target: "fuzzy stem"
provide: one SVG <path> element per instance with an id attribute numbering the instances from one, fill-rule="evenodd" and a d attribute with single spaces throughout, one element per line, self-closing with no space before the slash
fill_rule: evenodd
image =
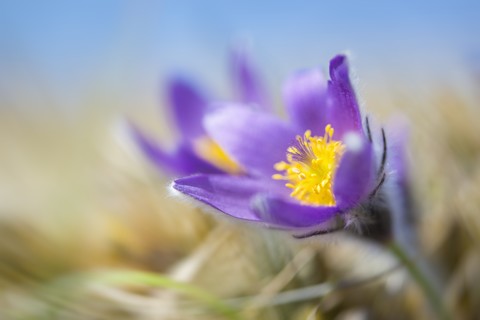
<path id="1" fill-rule="evenodd" d="M 440 292 L 431 279 L 425 272 L 424 268 L 421 267 L 419 261 L 413 257 L 404 248 L 404 247 L 398 243 L 393 242 L 388 245 L 388 248 L 403 265 L 406 268 L 410 275 L 423 292 L 433 310 L 439 319 L 446 320 L 451 320 L 453 319 L 444 304 Z"/>

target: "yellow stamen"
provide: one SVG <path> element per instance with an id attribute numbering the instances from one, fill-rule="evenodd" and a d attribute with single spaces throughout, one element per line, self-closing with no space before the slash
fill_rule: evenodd
<path id="1" fill-rule="evenodd" d="M 241 169 L 225 152 L 218 144 L 208 137 L 203 137 L 196 140 L 193 145 L 196 153 L 199 157 L 208 162 L 225 171 L 229 173 L 240 173 Z"/>
<path id="2" fill-rule="evenodd" d="M 275 174 L 271 177 L 276 180 L 286 180 L 287 182 L 285 186 L 292 189 L 291 196 L 296 199 L 305 204 L 327 206 L 334 206 L 336 203 L 333 191 L 333 180 L 341 157 L 345 151 L 345 147 L 341 141 L 332 140 L 334 130 L 329 123 L 325 128 L 325 133 L 323 137 L 312 136 L 310 130 L 306 131 L 303 136 L 296 136 L 297 144 L 288 148 L 286 157 L 287 162 L 283 161 L 279 162 L 274 165 L 275 170 L 280 171 L 284 171 L 283 174 Z"/>

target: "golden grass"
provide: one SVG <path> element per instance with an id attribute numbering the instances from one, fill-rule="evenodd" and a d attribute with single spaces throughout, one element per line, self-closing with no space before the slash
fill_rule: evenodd
<path id="1" fill-rule="evenodd" d="M 379 247 L 340 235 L 320 237 L 303 241 L 295 241 L 287 235 L 224 219 L 217 219 L 173 198 L 167 192 L 168 179 L 150 165 L 115 124 L 116 110 L 75 120 L 63 120 L 52 115 L 39 117 L 3 111 L 0 129 L 0 261 L 0 319 L 378 319 L 422 319 L 430 316 L 421 292 L 389 254 Z M 424 252 L 446 281 L 445 302 L 454 312 L 456 319 L 474 319 L 480 312 L 480 130 L 480 99 L 468 99 L 448 86 L 433 89 L 419 96 L 392 91 L 363 93 L 369 112 L 378 116 L 383 123 L 390 115 L 402 113 L 411 123 L 409 152 L 416 199 L 420 205 L 419 232 Z"/>

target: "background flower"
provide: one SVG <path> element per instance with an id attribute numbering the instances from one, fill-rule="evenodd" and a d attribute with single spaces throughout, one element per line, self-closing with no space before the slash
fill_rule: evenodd
<path id="1" fill-rule="evenodd" d="M 196 173 L 205 173 L 238 172 L 239 168 L 209 136 L 204 127 L 203 122 L 204 116 L 212 111 L 214 99 L 206 97 L 204 93 L 192 83 L 184 78 L 174 77 L 169 80 L 166 87 L 168 100 L 167 102 L 176 128 L 180 134 L 180 140 L 173 151 L 168 151 L 161 147 L 135 125 L 131 125 L 133 135 L 138 145 L 146 156 L 160 169 L 174 176 L 186 175 Z M 259 78 L 243 47 L 237 46 L 232 50 L 229 58 L 230 76 L 235 93 L 236 101 L 242 102 L 247 108 L 269 110 L 270 106 L 266 94 Z"/>

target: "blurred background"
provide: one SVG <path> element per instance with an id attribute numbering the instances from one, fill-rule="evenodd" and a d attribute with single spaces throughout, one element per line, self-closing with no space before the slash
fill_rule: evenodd
<path id="1" fill-rule="evenodd" d="M 420 291 L 403 270 L 391 269 L 397 262 L 382 248 L 340 235 L 316 238 L 310 241 L 294 241 L 289 236 L 213 217 L 171 197 L 166 189 L 171 178 L 151 165 L 136 147 L 124 126 L 128 118 L 155 136 L 161 145 L 174 146 L 176 135 L 165 102 L 165 79 L 174 74 L 186 75 L 215 100 L 232 97 L 227 56 L 235 43 L 246 43 L 278 112 L 282 114 L 281 87 L 287 76 L 298 69 L 321 66 L 326 70 L 330 57 L 343 51 L 350 54 L 354 82 L 365 110 L 382 123 L 401 117 L 408 120 L 410 131 L 409 153 L 415 194 L 419 207 L 419 232 L 422 250 L 445 280 L 444 301 L 459 319 L 476 319 L 480 310 L 480 166 L 480 104 L 480 5 L 479 1 L 367 2 L 299 1 L 295 2 L 257 1 L 43 1 L 1 1 L 0 6 L 0 253 L 0 319 L 423 319 L 431 316 Z"/>

